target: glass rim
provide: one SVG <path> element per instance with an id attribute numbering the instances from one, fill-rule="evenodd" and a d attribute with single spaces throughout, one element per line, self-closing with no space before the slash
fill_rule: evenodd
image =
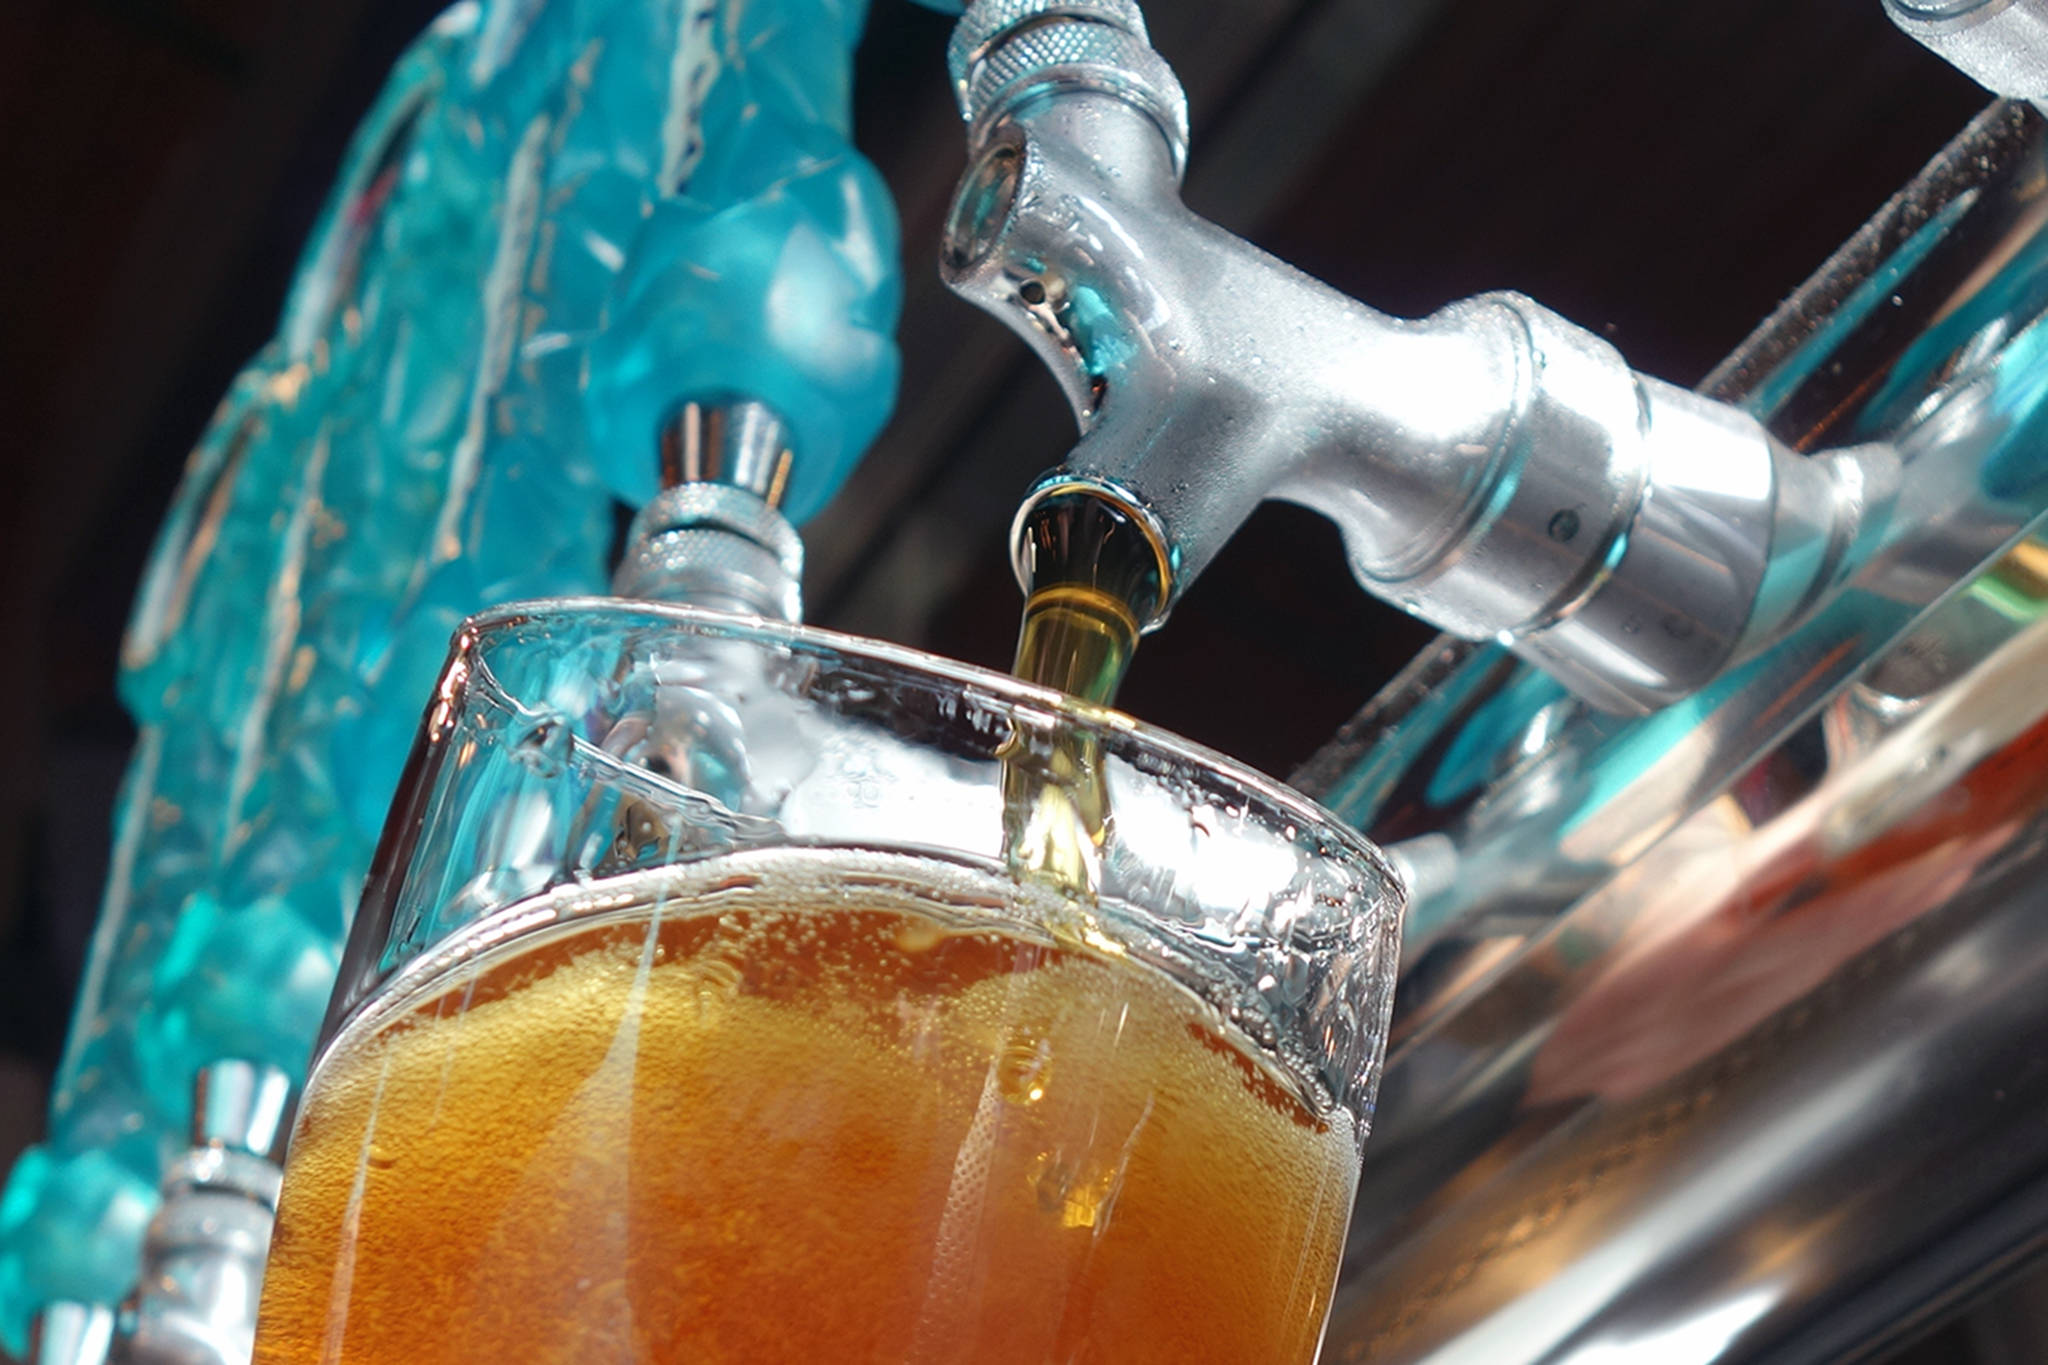
<path id="1" fill-rule="evenodd" d="M 1216 773 L 1267 804 L 1334 838 L 1356 861 L 1366 866 L 1403 907 L 1408 889 L 1398 870 L 1376 843 L 1328 809 L 1292 787 L 1229 756 L 1118 710 L 1004 673 L 891 642 L 815 626 L 678 604 L 605 596 L 574 596 L 513 601 L 473 614 L 457 628 L 455 652 L 475 653 L 481 638 L 552 615 L 595 614 L 661 618 L 728 636 L 774 644 L 820 647 L 992 694 L 1009 706 L 1053 711 L 1063 721 L 1094 733 L 1136 741 L 1150 751 Z"/>

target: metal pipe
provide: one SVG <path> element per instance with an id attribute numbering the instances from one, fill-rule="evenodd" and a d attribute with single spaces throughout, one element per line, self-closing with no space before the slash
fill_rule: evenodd
<path id="1" fill-rule="evenodd" d="M 1869 750 L 1845 756 L 1818 788 L 1759 817 L 1735 796 L 1711 806 L 1573 912 L 1572 923 L 1505 968 L 1478 1000 L 1409 1038 L 1384 1087 L 1326 1357 L 1335 1362 L 1528 1365 L 1643 1359 L 1682 1365 L 1768 1360 L 1788 1365 L 1857 1359 L 1953 1309 L 2048 1247 L 2048 934 L 2048 888 L 2038 869 L 2048 842 L 2048 704 L 2037 684 L 2048 658 L 2048 612 Z M 1596 924 L 1613 934 L 1605 951 L 1585 938 Z M 1480 1024 L 1506 1006 L 1511 1027 Z"/>
<path id="2" fill-rule="evenodd" d="M 116 1321 L 114 1311 L 106 1306 L 65 1300 L 48 1303 L 38 1314 L 32 1331 L 28 1365 L 108 1365 L 116 1338 Z"/>
<path id="3" fill-rule="evenodd" d="M 2048 0 L 1884 0 L 1885 11 L 1898 27 L 1994 93 L 2010 99 L 2038 101 L 2048 96 L 2048 64 L 2041 55 L 2048 46 Z"/>

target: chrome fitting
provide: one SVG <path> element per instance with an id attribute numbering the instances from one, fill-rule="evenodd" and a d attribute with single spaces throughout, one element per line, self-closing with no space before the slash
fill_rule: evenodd
<path id="1" fill-rule="evenodd" d="M 281 1155 L 291 1106 L 292 1086 L 290 1077 L 276 1067 L 235 1059 L 220 1060 L 203 1069 L 196 1081 L 192 1139 L 195 1148 L 219 1148 L 276 1161 Z"/>
<path id="2" fill-rule="evenodd" d="M 32 1330 L 27 1365 L 106 1365 L 111 1359 L 116 1333 L 115 1311 L 103 1305 L 66 1301 L 56 1301 L 45 1305 L 38 1315 Z"/>
<path id="3" fill-rule="evenodd" d="M 716 402 L 682 403 L 660 434 L 661 486 L 666 489 L 696 483 L 716 483 L 747 490 L 772 507 L 780 505 L 793 460 L 787 423 L 771 407 L 751 399 L 737 398 Z"/>
<path id="4" fill-rule="evenodd" d="M 730 485 L 694 482 L 663 490 L 637 515 L 629 535 L 629 549 L 615 574 L 614 591 L 619 596 L 680 603 L 795 622 L 801 620 L 802 543 L 796 531 L 782 515 L 754 493 Z"/>
<path id="5" fill-rule="evenodd" d="M 2048 0 L 1884 0 L 1885 11 L 1900 29 L 1995 94 L 2012 99 L 2040 101 L 2048 97 Z"/>
<path id="6" fill-rule="evenodd" d="M 777 508 L 793 459 L 784 422 L 773 410 L 753 400 L 735 399 L 722 403 L 685 403 L 661 435 L 662 490 L 634 518 L 612 588 L 618 596 L 680 603 L 795 622 L 801 619 L 802 544 L 797 532 Z"/>

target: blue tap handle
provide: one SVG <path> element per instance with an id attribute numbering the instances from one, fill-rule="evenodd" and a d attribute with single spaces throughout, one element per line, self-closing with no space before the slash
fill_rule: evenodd
<path id="1" fill-rule="evenodd" d="M 898 239 L 891 200 L 877 172 L 851 147 L 850 54 L 865 16 L 865 0 L 782 0 L 774 4 L 625 5 L 616 10 L 592 76 L 592 100 L 568 133 L 563 157 L 597 167 L 577 182 L 556 217 L 558 246 L 574 269 L 600 275 L 598 256 L 619 262 L 605 297 L 606 316 L 590 347 L 584 410 L 595 464 L 612 493 L 637 506 L 656 492 L 655 437 L 679 403 L 745 396 L 776 409 L 792 433 L 793 466 L 782 510 L 800 524 L 828 502 L 889 415 L 900 365 L 894 334 L 901 298 Z M 677 86 L 696 92 L 683 119 L 676 118 Z M 620 144 L 642 149 L 638 158 L 605 155 Z M 684 61 L 649 60 L 649 54 L 682 53 Z"/>

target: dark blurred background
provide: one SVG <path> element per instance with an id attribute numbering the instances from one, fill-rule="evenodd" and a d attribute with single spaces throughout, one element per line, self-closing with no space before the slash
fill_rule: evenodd
<path id="1" fill-rule="evenodd" d="M 1693 383 L 1986 102 L 1974 87 L 1891 29 L 1875 0 L 1153 0 L 1153 36 L 1188 85 L 1196 127 L 1188 199 L 1199 210 L 1385 311 L 1416 315 L 1478 290 L 1513 286 L 1613 338 L 1641 369 Z M 236 368 L 270 335 L 294 261 L 350 133 L 396 55 L 441 6 L 427 0 L 7 0 L 0 11 L 0 328 L 7 458 L 0 530 L 0 1167 L 34 1134 L 91 928 L 113 800 L 132 733 L 113 692 L 119 633 L 143 559 L 190 445 Z M 1072 440 L 1071 420 L 1051 382 L 1000 327 L 948 296 L 935 278 L 935 241 L 964 145 L 942 75 L 947 20 L 898 0 L 877 0 L 860 60 L 859 139 L 899 193 L 907 259 L 904 386 L 898 417 L 839 502 L 808 529 L 812 619 L 999 666 L 1007 662 L 1017 607 L 1003 540 L 1018 492 Z M 1141 654 L 1123 698 L 1130 710 L 1284 776 L 1428 637 L 1414 622 L 1369 603 L 1347 578 L 1334 532 L 1309 514 L 1275 506 L 1260 513 Z M 2030 1288 L 1939 1330 L 1899 1361 L 2018 1361 L 1998 1344 L 2045 1301 Z"/>

